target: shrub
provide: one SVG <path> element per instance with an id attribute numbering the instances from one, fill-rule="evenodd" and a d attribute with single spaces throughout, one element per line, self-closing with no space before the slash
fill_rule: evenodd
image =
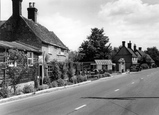
<path id="1" fill-rule="evenodd" d="M 5 98 L 9 97 L 9 90 L 7 88 L 4 88 L 0 89 L 0 96 L 1 98 Z"/>
<path id="2" fill-rule="evenodd" d="M 104 73 L 104 77 L 110 77 L 110 74 L 106 72 Z"/>
<path id="3" fill-rule="evenodd" d="M 55 60 L 51 62 L 52 69 L 51 78 L 52 81 L 59 79 L 61 77 L 61 73 L 58 62 Z"/>
<path id="4" fill-rule="evenodd" d="M 67 73 L 68 69 L 65 62 L 59 62 L 59 66 L 61 74 L 61 77 L 59 78 L 66 79 L 68 78 Z"/>
<path id="5" fill-rule="evenodd" d="M 77 80 L 78 84 L 80 82 L 86 81 L 85 80 L 84 76 L 80 75 L 77 76 Z"/>
<path id="6" fill-rule="evenodd" d="M 141 65 L 140 68 L 144 69 L 148 69 L 149 68 L 148 64 L 145 63 Z"/>
<path id="7" fill-rule="evenodd" d="M 67 81 L 67 85 L 72 85 L 74 83 L 68 82 Z"/>
<path id="8" fill-rule="evenodd" d="M 25 85 L 23 89 L 23 93 L 30 93 L 34 91 L 34 90 L 33 86 L 29 85 Z"/>
<path id="9" fill-rule="evenodd" d="M 23 94 L 23 90 L 21 89 L 17 89 L 16 92 L 17 95 L 19 95 Z"/>
<path id="10" fill-rule="evenodd" d="M 58 85 L 57 81 L 54 81 L 51 83 L 50 84 L 51 89 L 53 87 L 58 87 Z"/>
<path id="11" fill-rule="evenodd" d="M 58 86 L 64 86 L 65 85 L 65 81 L 63 79 L 59 79 L 57 80 Z"/>
<path id="12" fill-rule="evenodd" d="M 75 75 L 80 75 L 80 73 L 81 67 L 79 62 L 75 62 L 74 64 L 75 70 Z"/>
<path id="13" fill-rule="evenodd" d="M 70 81 L 75 84 L 77 83 L 77 78 L 78 77 L 74 76 L 72 77 L 71 77 Z"/>
<path id="14" fill-rule="evenodd" d="M 40 86 L 39 85 L 38 90 L 40 90 L 48 89 L 50 87 L 46 84 L 44 84 Z"/>
<path id="15" fill-rule="evenodd" d="M 73 77 L 74 73 L 73 63 L 74 62 L 70 61 L 68 63 L 68 69 L 67 74 L 70 81 L 72 77 Z"/>
<path id="16" fill-rule="evenodd" d="M 50 78 L 48 77 L 44 77 L 43 82 L 44 84 L 48 84 L 49 86 L 50 82 Z"/>
<path id="17" fill-rule="evenodd" d="M 97 77 L 102 78 L 103 77 L 102 74 L 98 74 L 100 75 Z"/>
<path id="18" fill-rule="evenodd" d="M 83 78 L 84 81 L 87 81 L 87 75 L 84 75 Z"/>

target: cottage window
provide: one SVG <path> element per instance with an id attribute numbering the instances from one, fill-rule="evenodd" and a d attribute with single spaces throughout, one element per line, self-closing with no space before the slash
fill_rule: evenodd
<path id="1" fill-rule="evenodd" d="M 61 49 L 58 55 L 59 56 L 65 56 L 65 50 Z"/>
<path id="2" fill-rule="evenodd" d="M 138 59 L 136 58 L 132 58 L 132 62 L 133 64 L 137 64 Z"/>
<path id="3" fill-rule="evenodd" d="M 27 58 L 27 60 L 28 66 L 32 66 L 33 64 L 34 59 L 33 54 L 33 52 L 28 52 L 27 55 L 28 60 Z"/>
<path id="4" fill-rule="evenodd" d="M 48 65 L 48 76 L 51 77 L 52 73 L 52 66 L 50 65 Z"/>

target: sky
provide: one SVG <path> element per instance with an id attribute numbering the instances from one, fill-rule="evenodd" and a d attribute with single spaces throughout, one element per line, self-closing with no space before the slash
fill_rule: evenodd
<path id="1" fill-rule="evenodd" d="M 149 47 L 156 46 L 159 50 L 159 0 L 23 0 L 22 5 L 22 15 L 27 18 L 27 9 L 29 5 L 29 2 L 35 2 L 35 6 L 38 10 L 38 15 L 37 19 L 40 24 L 46 27 L 51 31 L 53 31 L 70 50 L 77 51 L 79 47 L 83 41 L 88 40 L 86 39 L 91 33 L 91 29 L 96 27 L 100 29 L 103 28 L 105 35 L 109 37 L 109 41 L 112 47 L 119 47 L 122 43 L 122 41 L 126 41 L 127 44 L 130 40 L 132 43 L 132 47 L 134 43 L 135 44 L 145 50 Z M 12 14 L 12 0 L 1 0 L 1 20 L 7 20 Z"/>

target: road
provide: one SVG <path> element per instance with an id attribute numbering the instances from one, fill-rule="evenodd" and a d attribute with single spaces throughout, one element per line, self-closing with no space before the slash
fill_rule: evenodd
<path id="1" fill-rule="evenodd" d="M 83 85 L 78 87 L 75 87 L 49 93 L 46 93 L 18 100 L 0 104 L 0 115 L 159 115 L 159 69 L 157 68 L 155 69 L 150 69 L 135 73 L 116 76 L 116 77 L 108 79 L 102 79 L 94 81 L 88 84 Z"/>

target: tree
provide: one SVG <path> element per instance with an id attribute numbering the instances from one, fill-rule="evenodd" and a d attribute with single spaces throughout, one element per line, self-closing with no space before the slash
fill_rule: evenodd
<path id="1" fill-rule="evenodd" d="M 79 60 L 83 57 L 82 56 L 79 52 L 75 51 L 71 51 L 69 54 L 69 55 L 68 59 L 74 62 L 76 62 L 81 61 Z"/>
<path id="2" fill-rule="evenodd" d="M 13 63 L 13 67 L 10 67 L 6 65 L 7 66 L 6 71 L 7 76 L 8 74 L 8 79 L 10 80 L 10 84 L 13 88 L 14 90 L 14 94 L 16 94 L 16 90 L 17 86 L 16 88 L 17 84 L 19 84 L 21 81 L 21 79 L 29 76 L 29 71 L 30 71 L 28 66 L 27 65 L 27 57 L 24 52 L 12 49 L 11 48 L 8 52 L 7 60 Z"/>
<path id="3" fill-rule="evenodd" d="M 67 69 L 66 62 L 59 62 L 59 66 L 61 73 L 61 79 L 68 79 L 67 74 L 68 69 L 67 71 Z"/>
<path id="4" fill-rule="evenodd" d="M 29 68 L 27 67 L 8 67 L 7 69 L 7 73 L 8 77 L 10 80 L 11 86 L 12 86 L 14 90 L 14 94 L 16 94 L 17 84 L 18 84 L 22 81 L 20 80 L 26 77 L 25 76 L 27 77 L 29 74 Z"/>
<path id="5" fill-rule="evenodd" d="M 87 40 L 82 43 L 79 49 L 79 54 L 82 54 L 83 56 L 81 60 L 79 61 L 93 61 L 95 59 L 106 59 L 110 58 L 111 47 L 109 43 L 108 45 L 109 40 L 108 36 L 105 36 L 104 34 L 104 30 L 102 29 L 94 28 L 92 29 L 91 30 L 91 35 L 87 37 Z"/>
<path id="6" fill-rule="evenodd" d="M 143 54 L 143 56 L 139 58 L 138 63 L 139 61 L 140 66 L 143 64 L 147 64 L 150 68 L 151 66 L 151 60 L 146 53 L 144 56 Z"/>
<path id="7" fill-rule="evenodd" d="M 69 82 L 74 75 L 73 61 L 72 63 L 72 61 L 68 60 L 67 65 L 68 70 L 67 73 L 69 80 Z"/>
<path id="8" fill-rule="evenodd" d="M 61 74 L 58 62 L 55 60 L 51 62 L 51 68 L 52 66 L 51 70 L 52 68 L 52 73 L 51 77 L 50 77 L 52 81 L 60 79 L 61 75 Z"/>
<path id="9" fill-rule="evenodd" d="M 147 48 L 147 52 L 146 50 L 145 52 L 150 55 L 153 60 L 154 60 L 157 66 L 159 66 L 159 50 L 155 47 L 150 47 L 152 48 Z"/>

